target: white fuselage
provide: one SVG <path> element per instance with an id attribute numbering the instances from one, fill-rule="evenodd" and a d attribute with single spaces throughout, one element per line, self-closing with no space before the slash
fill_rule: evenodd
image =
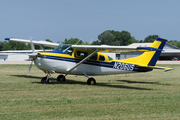
<path id="1" fill-rule="evenodd" d="M 88 61 L 84 63 L 83 63 L 76 68 L 74 69 L 70 72 L 67 71 L 77 64 L 76 62 L 68 61 L 58 60 L 43 58 L 38 57 L 35 61 L 34 60 L 36 66 L 40 69 L 45 72 L 54 73 L 72 74 L 77 75 L 84 75 L 84 73 L 88 75 L 103 75 L 118 74 L 131 73 L 135 72 L 132 67 L 134 67 L 134 64 L 133 66 L 129 64 L 124 64 L 122 67 L 121 63 L 117 63 L 117 62 L 113 64 L 114 63 L 101 62 L 100 64 L 96 63 L 96 64 L 92 61 Z"/>

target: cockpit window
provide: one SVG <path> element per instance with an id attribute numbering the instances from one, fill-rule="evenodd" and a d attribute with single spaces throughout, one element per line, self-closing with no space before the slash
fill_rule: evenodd
<path id="1" fill-rule="evenodd" d="M 71 48 L 71 45 L 61 45 L 57 46 L 54 50 L 55 51 L 61 51 L 66 53 L 70 55 L 72 55 L 73 51 L 73 48 Z"/>
<path id="2" fill-rule="evenodd" d="M 67 48 L 71 46 L 72 45 L 59 45 L 53 50 L 56 51 L 62 51 L 62 52 Z"/>

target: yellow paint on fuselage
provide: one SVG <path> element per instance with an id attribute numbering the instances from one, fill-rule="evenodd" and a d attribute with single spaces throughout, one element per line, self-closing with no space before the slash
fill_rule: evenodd
<path id="1" fill-rule="evenodd" d="M 62 57 L 76 59 L 83 59 L 86 57 L 76 57 L 75 53 L 76 55 L 76 51 L 78 51 L 87 52 L 88 54 L 88 55 L 92 53 L 94 51 L 90 51 L 79 49 L 74 49 L 72 55 L 66 54 L 57 53 L 49 52 L 36 52 L 42 55 L 54 56 L 58 57 Z M 102 55 L 105 57 L 105 61 L 100 61 L 103 62 L 110 62 L 113 60 L 109 60 L 108 56 L 107 55 L 100 52 L 95 53 L 97 54 L 97 60 L 88 59 L 88 60 L 95 61 L 99 61 L 99 56 Z"/>
<path id="2" fill-rule="evenodd" d="M 120 62 L 129 63 L 129 64 L 144 65 L 148 65 L 148 64 L 156 52 L 157 51 L 148 51 L 150 52 L 145 52 L 139 56 L 135 57 L 122 60 L 120 60 Z M 158 49 L 162 42 L 160 41 L 154 41 L 152 45 L 149 47 L 157 48 Z"/>

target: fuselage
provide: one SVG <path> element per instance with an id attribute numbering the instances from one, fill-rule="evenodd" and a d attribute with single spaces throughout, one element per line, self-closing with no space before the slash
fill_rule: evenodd
<path id="1" fill-rule="evenodd" d="M 50 51 L 36 52 L 38 53 L 38 57 L 34 60 L 36 66 L 40 69 L 45 72 L 54 73 L 61 73 L 66 74 L 83 75 L 85 74 L 90 75 L 101 75 L 120 74 L 138 72 L 144 72 L 151 71 L 151 69 L 142 68 L 138 68 L 138 65 L 125 63 L 121 62 L 121 60 L 115 60 L 105 54 L 98 52 L 70 72 L 68 70 L 72 68 L 82 60 L 94 51 L 88 51 L 80 49 L 73 49 L 72 50 L 71 45 L 60 45 L 52 51 Z"/>

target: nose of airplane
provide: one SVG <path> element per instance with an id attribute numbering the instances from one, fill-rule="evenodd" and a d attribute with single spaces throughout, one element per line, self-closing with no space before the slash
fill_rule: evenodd
<path id="1" fill-rule="evenodd" d="M 29 57 L 32 58 L 35 64 L 39 69 L 43 69 L 42 66 L 41 54 L 37 53 L 33 53 L 29 54 Z M 30 71 L 32 65 L 30 65 L 29 69 L 29 73 Z"/>
<path id="2" fill-rule="evenodd" d="M 36 59 L 38 54 L 36 53 L 32 53 L 28 55 L 30 56 L 28 57 L 33 58 L 34 61 Z"/>
<path id="3" fill-rule="evenodd" d="M 40 58 L 38 58 L 34 60 L 35 65 L 39 68 L 43 67 L 42 66 L 42 59 Z"/>
<path id="4" fill-rule="evenodd" d="M 37 57 L 34 61 L 35 64 L 38 68 L 46 73 L 48 72 L 49 73 L 55 73 L 55 72 L 52 68 L 51 63 L 45 58 L 41 57 Z"/>

